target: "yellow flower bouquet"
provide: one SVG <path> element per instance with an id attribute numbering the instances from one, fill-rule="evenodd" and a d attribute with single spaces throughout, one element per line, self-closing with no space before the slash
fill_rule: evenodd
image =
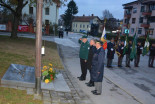
<path id="1" fill-rule="evenodd" d="M 55 68 L 54 70 L 52 64 L 47 65 L 49 66 L 43 66 L 42 73 L 42 78 L 45 83 L 48 83 L 54 81 L 55 77 L 56 79 L 56 75 L 57 73 Z"/>

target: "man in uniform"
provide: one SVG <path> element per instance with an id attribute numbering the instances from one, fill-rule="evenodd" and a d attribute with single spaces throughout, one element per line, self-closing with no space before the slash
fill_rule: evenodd
<path id="1" fill-rule="evenodd" d="M 108 52 L 107 50 L 107 67 L 110 67 L 108 68 L 112 67 L 112 61 L 114 58 L 115 51 L 114 47 L 115 45 L 114 44 L 114 40 L 113 37 L 109 43 L 108 42 L 107 48 Z"/>
<path id="2" fill-rule="evenodd" d="M 137 46 L 137 52 L 134 62 L 135 67 L 139 67 L 140 56 L 142 53 L 143 48 L 140 41 L 139 43 L 138 41 Z"/>
<path id="3" fill-rule="evenodd" d="M 126 67 L 130 67 L 130 55 L 132 48 L 132 41 L 129 41 L 128 50 L 126 52 Z"/>
<path id="4" fill-rule="evenodd" d="M 84 35 L 83 37 L 79 39 L 79 43 L 81 44 L 80 49 L 79 58 L 80 56 L 81 71 L 82 73 L 80 77 L 78 77 L 80 81 L 82 81 L 86 80 L 87 68 L 87 63 L 89 51 L 89 45 L 90 47 L 88 40 L 87 41 L 87 36 Z"/>
<path id="5" fill-rule="evenodd" d="M 118 57 L 118 67 L 122 67 L 122 62 L 124 55 L 123 53 L 124 49 L 124 41 L 121 41 L 121 42 L 118 47 L 118 51 L 120 54 Z"/>
<path id="6" fill-rule="evenodd" d="M 155 44 L 154 42 L 150 48 L 149 61 L 149 66 L 148 64 L 149 67 L 153 67 L 153 65 L 155 57 Z"/>

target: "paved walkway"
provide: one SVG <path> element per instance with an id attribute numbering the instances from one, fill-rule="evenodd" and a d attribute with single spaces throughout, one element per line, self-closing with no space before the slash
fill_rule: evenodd
<path id="1" fill-rule="evenodd" d="M 116 66 L 112 69 L 107 69 L 105 66 L 105 75 L 103 83 L 103 94 L 100 96 L 95 96 L 90 92 L 95 88 L 90 88 L 85 85 L 86 84 L 84 83 L 89 81 L 89 73 L 86 81 L 81 82 L 76 78 L 81 75 L 80 69 L 80 65 L 78 55 L 79 49 L 79 45 L 77 41 L 81 36 L 80 34 L 69 34 L 69 36 L 64 38 L 65 39 L 60 39 L 49 36 L 45 36 L 42 38 L 49 41 L 53 41 L 59 44 L 60 45 L 58 45 L 61 58 L 64 65 L 67 73 L 70 73 L 70 75 L 75 77 L 71 77 L 71 80 L 77 84 L 75 85 L 79 85 L 78 88 L 86 97 L 88 101 L 92 101 L 93 104 L 154 104 L 155 100 L 154 101 L 155 81 L 154 83 L 155 75 L 154 77 L 155 72 L 153 68 L 148 68 L 147 65 L 148 56 L 143 57 L 142 56 L 140 66 L 142 67 L 136 68 L 133 67 L 129 69 L 124 67 L 120 69 L 121 68 L 116 67 L 117 65 L 117 57 L 115 54 L 114 66 Z M 35 38 L 35 36 L 33 35 L 26 35 L 26 37 L 24 33 L 23 37 L 31 38 Z M 130 64 L 133 66 L 133 63 Z M 89 41 L 91 37 L 90 36 Z"/>

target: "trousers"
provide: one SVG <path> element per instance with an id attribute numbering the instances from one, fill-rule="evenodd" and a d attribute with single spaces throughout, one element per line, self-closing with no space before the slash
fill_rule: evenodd
<path id="1" fill-rule="evenodd" d="M 118 65 L 121 66 L 122 66 L 122 64 L 123 56 L 119 56 L 121 57 L 118 57 Z"/>
<path id="2" fill-rule="evenodd" d="M 136 55 L 134 62 L 135 67 L 136 66 L 139 66 L 140 59 L 140 55 Z"/>
<path id="3" fill-rule="evenodd" d="M 153 65 L 155 57 L 153 56 L 149 56 L 149 60 L 148 65 L 149 67 L 153 67 Z"/>
<path id="4" fill-rule="evenodd" d="M 126 54 L 126 66 L 130 66 L 130 54 Z"/>
<path id="5" fill-rule="evenodd" d="M 94 82 L 95 86 L 95 91 L 96 89 L 97 93 L 100 93 L 101 95 L 102 91 L 102 82 Z"/>
<path id="6" fill-rule="evenodd" d="M 80 77 L 83 79 L 86 79 L 87 69 L 87 62 L 85 62 L 85 60 L 80 58 L 81 71 L 81 73 L 82 73 Z"/>
<path id="7" fill-rule="evenodd" d="M 114 59 L 107 58 L 107 67 L 111 67 L 112 65 L 112 60 Z"/>

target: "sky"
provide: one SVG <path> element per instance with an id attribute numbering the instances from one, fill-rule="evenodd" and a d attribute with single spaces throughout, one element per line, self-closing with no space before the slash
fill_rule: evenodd
<path id="1" fill-rule="evenodd" d="M 112 13 L 114 17 L 115 18 L 119 19 L 123 19 L 124 11 L 122 4 L 128 3 L 136 0 L 73 0 L 75 1 L 77 6 L 78 6 L 78 12 L 79 10 L 78 14 L 75 15 L 78 16 L 83 16 L 81 15 L 85 14 L 85 16 L 90 16 L 88 15 L 94 14 L 94 16 L 97 16 L 101 18 L 103 15 L 103 11 L 106 9 L 110 11 L 110 13 Z M 67 5 L 66 7 L 62 7 L 59 9 L 59 13 L 60 15 L 63 14 L 64 14 L 64 13 L 67 8 Z M 65 3 L 67 4 L 70 0 L 69 0 Z"/>

